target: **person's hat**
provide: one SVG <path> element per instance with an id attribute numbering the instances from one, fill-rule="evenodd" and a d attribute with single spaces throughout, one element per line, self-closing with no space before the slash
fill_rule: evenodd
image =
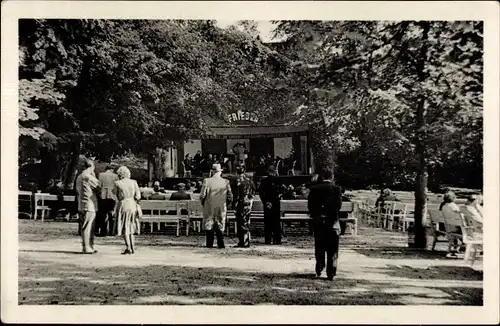
<path id="1" fill-rule="evenodd" d="M 159 188 L 160 184 L 159 181 L 155 181 L 153 184 L 153 186 L 158 186 Z"/>
<path id="2" fill-rule="evenodd" d="M 221 172 L 222 170 L 221 165 L 217 163 L 212 165 L 212 170 L 216 172 Z"/>
<path id="3" fill-rule="evenodd" d="M 177 186 L 179 190 L 185 189 L 186 185 L 185 183 L 179 183 Z"/>

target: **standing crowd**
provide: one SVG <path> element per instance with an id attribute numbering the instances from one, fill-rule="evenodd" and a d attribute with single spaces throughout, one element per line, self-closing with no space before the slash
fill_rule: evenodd
<path id="1" fill-rule="evenodd" d="M 249 248 L 251 243 L 250 228 L 250 219 L 254 196 L 257 191 L 264 206 L 264 235 L 266 244 L 281 244 L 281 216 L 280 202 L 284 188 L 279 179 L 274 165 L 270 165 L 267 170 L 267 175 L 262 181 L 257 189 L 251 179 L 245 172 L 245 164 L 241 160 L 236 168 L 237 177 L 233 185 L 229 180 L 222 177 L 223 167 L 218 163 L 212 164 L 210 177 L 203 179 L 199 196 L 203 207 L 203 225 L 206 235 L 206 247 L 212 248 L 215 240 L 218 248 L 225 248 L 223 235 L 226 225 L 228 207 L 234 208 L 237 225 L 238 247 Z M 93 161 L 87 159 L 84 163 L 84 169 L 76 179 L 76 189 L 82 241 L 82 253 L 87 254 L 95 254 L 94 243 L 94 228 L 110 230 L 112 234 L 124 237 L 126 248 L 121 254 L 135 254 L 135 247 L 134 235 L 140 233 L 140 220 L 142 213 L 140 205 L 141 193 L 137 182 L 131 178 L 129 169 L 124 166 L 119 167 L 115 173 L 110 165 L 96 178 Z M 308 191 L 308 207 L 312 221 L 315 242 L 316 272 L 319 277 L 326 266 L 327 278 L 331 280 L 336 274 L 339 240 L 341 229 L 339 222 L 339 213 L 342 202 L 342 189 L 333 184 L 331 171 L 321 171 Z M 178 200 L 191 199 L 182 195 Z"/>

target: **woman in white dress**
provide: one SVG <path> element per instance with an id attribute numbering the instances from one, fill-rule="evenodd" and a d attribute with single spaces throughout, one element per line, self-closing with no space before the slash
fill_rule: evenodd
<path id="1" fill-rule="evenodd" d="M 134 254 L 135 249 L 134 238 L 134 234 L 140 232 L 140 226 L 138 212 L 138 202 L 141 198 L 141 195 L 139 187 L 136 181 L 130 178 L 130 171 L 126 166 L 121 166 L 117 171 L 118 179 L 115 183 L 118 202 L 116 208 L 116 215 L 117 220 L 116 227 L 116 234 L 119 236 L 123 234 L 126 246 L 126 250 L 121 254 Z"/>

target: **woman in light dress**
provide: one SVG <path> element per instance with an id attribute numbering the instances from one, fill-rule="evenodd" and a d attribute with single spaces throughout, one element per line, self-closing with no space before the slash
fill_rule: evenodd
<path id="1" fill-rule="evenodd" d="M 117 220 L 116 227 L 116 235 L 121 236 L 123 234 L 126 246 L 126 250 L 121 254 L 134 254 L 135 249 L 134 238 L 134 234 L 140 232 L 140 226 L 138 212 L 138 202 L 141 198 L 141 195 L 139 187 L 136 181 L 130 178 L 130 171 L 126 166 L 121 166 L 117 171 L 118 179 L 115 183 L 116 187 L 116 193 L 118 201 L 116 207 L 116 213 L 115 215 Z"/>

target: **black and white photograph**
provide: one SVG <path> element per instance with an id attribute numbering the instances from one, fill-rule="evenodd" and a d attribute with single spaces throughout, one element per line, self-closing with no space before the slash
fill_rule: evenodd
<path id="1" fill-rule="evenodd" d="M 417 309 L 406 317 L 419 324 L 432 320 L 418 309 L 436 308 L 436 318 L 458 318 L 459 308 L 472 308 L 477 313 L 463 312 L 469 322 L 498 321 L 498 166 L 498 28 L 498 15 L 486 22 L 487 13 L 498 9 L 494 2 L 478 2 L 478 11 L 470 13 L 471 18 L 438 18 L 432 4 L 423 4 L 430 17 L 409 19 L 412 3 L 398 20 L 394 14 L 366 19 L 367 6 L 377 11 L 377 2 L 343 3 L 344 20 L 335 11 L 336 1 L 319 4 L 310 16 L 302 12 L 303 2 L 206 3 L 190 2 L 87 2 L 86 15 L 78 12 L 86 2 L 71 4 L 62 11 L 62 2 L 36 1 L 32 4 L 59 7 L 29 15 L 17 14 L 8 31 L 2 28 L 2 49 L 8 32 L 13 39 L 2 53 L 2 163 L 9 161 L 9 170 L 2 168 L 2 320 L 36 320 L 19 312 L 36 307 L 80 308 L 79 323 L 98 320 L 84 312 L 96 305 L 125 310 L 146 306 L 240 306 L 241 315 L 249 306 L 264 308 L 271 322 L 283 322 L 291 310 L 272 310 L 277 308 L 334 307 L 357 306 L 369 323 L 394 312 L 388 306 Z M 184 5 L 183 14 L 161 18 L 161 11 Z M 315 311 L 303 312 L 297 322 L 314 322 Z M 357 316 L 344 310 L 342 319 L 330 318 L 330 322 L 354 320 Z M 9 61 L 18 64 L 4 69 L 4 52 L 16 56 Z M 357 16 L 348 9 L 365 7 L 363 16 Z M 203 14 L 193 8 L 199 5 L 212 9 Z M 326 18 L 322 5 L 331 9 L 333 18 Z M 204 321 L 223 320 L 220 312 Z M 183 320 L 195 319 L 185 309 Z M 376 306 L 378 319 L 368 317 Z M 381 12 L 391 3 L 379 2 Z M 244 12 L 252 6 L 255 18 Z M 120 322 L 125 316 L 113 310 Z M 108 314 L 102 321 L 116 321 Z M 17 209 L 12 198 L 17 190 Z"/>

